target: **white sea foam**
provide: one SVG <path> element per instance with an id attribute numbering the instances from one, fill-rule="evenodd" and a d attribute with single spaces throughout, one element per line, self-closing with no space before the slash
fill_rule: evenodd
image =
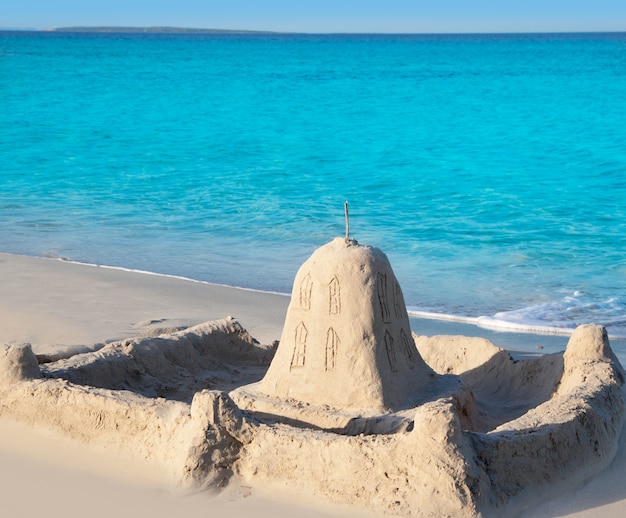
<path id="1" fill-rule="evenodd" d="M 466 323 L 485 328 L 498 330 L 540 334 L 570 335 L 579 324 L 593 323 L 605 326 L 612 339 L 626 339 L 626 302 L 615 297 L 603 299 L 578 291 L 557 300 L 529 306 L 515 310 L 498 312 L 492 315 L 486 315 L 475 317 L 437 313 L 416 308 L 409 308 L 409 315 L 418 317 Z"/>
<path id="2" fill-rule="evenodd" d="M 60 257 L 47 254 L 45 258 L 58 260 L 62 262 L 67 262 L 73 264 L 100 268 L 154 276 L 179 280 L 196 283 L 218 286 L 240 290 L 254 292 L 285 296 L 289 296 L 289 294 L 281 292 L 267 290 L 263 290 L 220 283 L 211 282 L 195 279 L 189 277 L 177 275 L 161 273 L 140 269 L 136 269 L 123 267 L 77 261 L 64 257 Z"/>

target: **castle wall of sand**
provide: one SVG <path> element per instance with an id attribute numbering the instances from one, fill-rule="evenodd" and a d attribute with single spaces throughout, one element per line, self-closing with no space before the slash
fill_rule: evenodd
<path id="1" fill-rule="evenodd" d="M 228 477 L 232 459 L 225 463 L 214 461 L 228 454 L 233 439 L 229 434 L 220 434 L 221 427 L 210 425 L 216 418 L 226 422 L 229 414 L 221 404 L 220 391 L 201 391 L 211 387 L 232 387 L 261 377 L 272 356 L 272 349 L 254 342 L 253 338 L 232 317 L 218 321 L 205 323 L 173 334 L 156 337 L 141 337 L 112 343 L 95 352 L 81 354 L 39 366 L 30 346 L 21 345 L 3 346 L 0 351 L 0 413 L 27 423 L 57 428 L 71 438 L 112 450 L 122 454 L 156 463 L 169 475 L 173 485 L 194 484 L 199 481 L 205 485 L 224 470 Z M 205 450 L 210 450 L 214 463 L 197 466 Z"/>
<path id="2" fill-rule="evenodd" d="M 237 321 L 229 317 L 218 321 L 208 322 L 180 331 L 172 332 L 158 336 L 143 336 L 111 343 L 92 353 L 75 355 L 69 358 L 43 365 L 41 369 L 44 375 L 67 380 L 77 384 L 117 390 L 129 390 L 150 398 L 162 398 L 190 402 L 196 392 L 205 389 L 226 391 L 243 384 L 258 381 L 274 355 L 274 347 L 258 344 Z"/>
<path id="3" fill-rule="evenodd" d="M 348 436 L 282 426 L 259 426 L 253 441 L 244 445 L 236 466 L 239 473 L 247 481 L 285 493 L 313 500 L 320 497 L 365 511 L 403 516 L 475 516 L 481 508 L 480 496 L 489 493 L 488 481 L 472 461 L 472 452 L 466 437 L 462 433 L 456 414 L 450 402 L 436 402 L 421 406 L 414 416 L 414 429 L 403 434 Z"/>
<path id="4" fill-rule="evenodd" d="M 514 389 L 504 393 L 503 407 L 515 403 L 515 389 L 525 405 L 540 401 L 510 421 L 502 422 L 488 432 L 463 427 L 454 399 L 444 398 L 421 405 L 414 411 L 411 428 L 399 433 L 350 436 L 281 423 L 260 421 L 238 408 L 225 392 L 205 389 L 195 393 L 191 401 L 142 396 L 145 385 L 123 389 L 89 387 L 90 377 L 100 379 L 107 363 L 117 366 L 107 372 L 126 377 L 129 371 L 118 366 L 147 366 L 146 355 L 157 358 L 157 372 L 181 383 L 185 378 L 171 356 L 181 343 L 191 344 L 208 359 L 219 349 L 222 363 L 229 355 L 234 368 L 237 361 L 257 361 L 260 376 L 268 366 L 258 359 L 269 351 L 248 339 L 232 318 L 169 336 L 139 339 L 130 347 L 119 342 L 108 349 L 58 362 L 58 372 L 82 374 L 82 385 L 50 376 L 55 362 L 35 369 L 36 359 L 28 347 L 4 347 L 0 356 L 0 367 L 4 372 L 0 386 L 0 414 L 29 423 L 37 423 L 62 430 L 67 436 L 157 462 L 180 486 L 194 488 L 220 488 L 233 479 L 254 487 L 268 487 L 305 498 L 322 499 L 378 513 L 409 516 L 501 516 L 513 512 L 524 499 L 551 491 L 561 483 L 586 479 L 608 465 L 614 456 L 625 414 L 621 390 L 623 371 L 614 358 L 602 327 L 585 325 L 576 331 L 560 361 L 555 358 L 515 362 L 487 342 L 475 347 L 457 337 L 418 338 L 422 356 L 436 358 L 435 367 L 457 372 L 472 389 L 472 382 L 480 395 L 476 412 L 495 411 L 499 400 L 489 402 L 488 377 L 492 376 L 496 387 L 506 375 Z"/>
<path id="5" fill-rule="evenodd" d="M 493 376 L 497 387 L 501 376 L 508 376 L 512 388 L 486 406 L 493 413 L 501 402 L 504 414 L 520 414 L 517 418 L 495 427 L 488 433 L 463 429 L 453 402 L 445 399 L 419 406 L 415 413 L 413 430 L 402 434 L 351 437 L 283 426 L 261 427 L 256 431 L 258 439 L 244 445 L 237 466 L 242 476 L 269 486 L 302 494 L 321 495 L 341 503 L 358 506 L 362 501 L 382 512 L 407 516 L 476 516 L 504 516 L 515 513 L 531 497 L 539 498 L 557 490 L 559 486 L 587 479 L 608 466 L 615 454 L 624 419 L 624 406 L 620 387 L 623 382 L 622 369 L 612 356 L 606 335 L 599 326 L 583 326 L 574 334 L 566 354 L 515 363 L 508 354 L 489 343 L 455 337 L 438 337 L 419 340 L 424 358 L 429 357 L 428 341 L 436 346 L 431 355 L 454 370 L 457 357 L 461 374 L 466 373 L 479 386 Z M 515 389 L 523 407 L 511 409 Z M 483 360 L 487 362 L 480 379 L 475 376 Z M 497 423 L 504 418 L 493 415 Z M 276 453 L 268 457 L 268 450 Z"/>
<path id="6" fill-rule="evenodd" d="M 464 381 L 473 394 L 480 418 L 474 420 L 474 430 L 487 432 L 506 422 L 513 420 L 550 399 L 561 382 L 563 374 L 563 354 L 542 355 L 532 361 L 513 361 L 508 352 L 495 346 L 485 338 L 441 335 L 430 337 L 414 335 L 415 343 L 427 363 L 439 374 L 456 374 Z"/>

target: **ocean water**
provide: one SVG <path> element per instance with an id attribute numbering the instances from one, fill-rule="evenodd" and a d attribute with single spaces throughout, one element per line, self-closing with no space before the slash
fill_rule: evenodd
<path id="1" fill-rule="evenodd" d="M 344 233 L 344 200 L 349 201 L 351 237 L 386 251 L 403 289 L 407 305 L 417 314 L 435 314 L 487 326 L 559 332 L 586 322 L 603 323 L 614 337 L 626 337 L 626 34 L 444 35 L 137 35 L 2 32 L 0 36 L 0 251 L 130 268 L 262 290 L 289 292 L 297 268 L 317 247 Z"/>

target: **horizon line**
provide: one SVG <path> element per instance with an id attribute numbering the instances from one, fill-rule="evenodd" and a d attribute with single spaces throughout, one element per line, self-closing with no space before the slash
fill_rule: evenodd
<path id="1" fill-rule="evenodd" d="M 236 34 L 315 35 L 478 35 L 501 34 L 617 34 L 626 33 L 626 29 L 622 30 L 518 30 L 511 31 L 501 30 L 465 31 L 445 31 L 417 32 L 395 31 L 391 32 L 379 31 L 288 31 L 278 30 L 244 29 L 205 28 L 191 27 L 164 26 L 152 25 L 148 26 L 104 25 L 69 26 L 45 28 L 23 27 L 0 27 L 0 31 L 13 32 L 79 32 L 122 33 L 185 34 L 196 34 L 225 33 Z"/>

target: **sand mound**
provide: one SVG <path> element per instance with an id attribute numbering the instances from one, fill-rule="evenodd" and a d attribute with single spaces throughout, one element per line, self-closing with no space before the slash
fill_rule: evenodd
<path id="1" fill-rule="evenodd" d="M 268 365 L 274 353 L 274 348 L 258 344 L 232 317 L 223 320 L 201 324 L 188 329 L 158 336 L 143 336 L 111 343 L 96 352 L 81 354 L 52 363 L 42 365 L 42 375 L 51 378 L 61 378 L 76 384 L 115 390 L 129 390 L 147 397 L 160 397 L 190 402 L 196 392 L 205 389 L 226 390 L 259 380 L 264 370 L 259 368 Z"/>
<path id="2" fill-rule="evenodd" d="M 36 358 L 32 351 L 30 344 L 16 344 L 12 345 L 4 345 L 0 346 L 0 371 L 2 374 L 0 377 L 0 387 L 5 386 L 9 386 L 17 382 L 30 379 L 37 378 L 41 376 Z"/>
<path id="3" fill-rule="evenodd" d="M 399 409 L 414 405 L 416 397 L 433 379 L 433 372 L 425 363 L 415 348 L 401 289 L 385 254 L 377 248 L 359 245 L 356 241 L 337 238 L 316 251 L 300 268 L 295 278 L 293 292 L 277 354 L 257 390 L 276 399 L 291 399 L 318 406 L 330 406 L 338 409 L 375 410 Z"/>

